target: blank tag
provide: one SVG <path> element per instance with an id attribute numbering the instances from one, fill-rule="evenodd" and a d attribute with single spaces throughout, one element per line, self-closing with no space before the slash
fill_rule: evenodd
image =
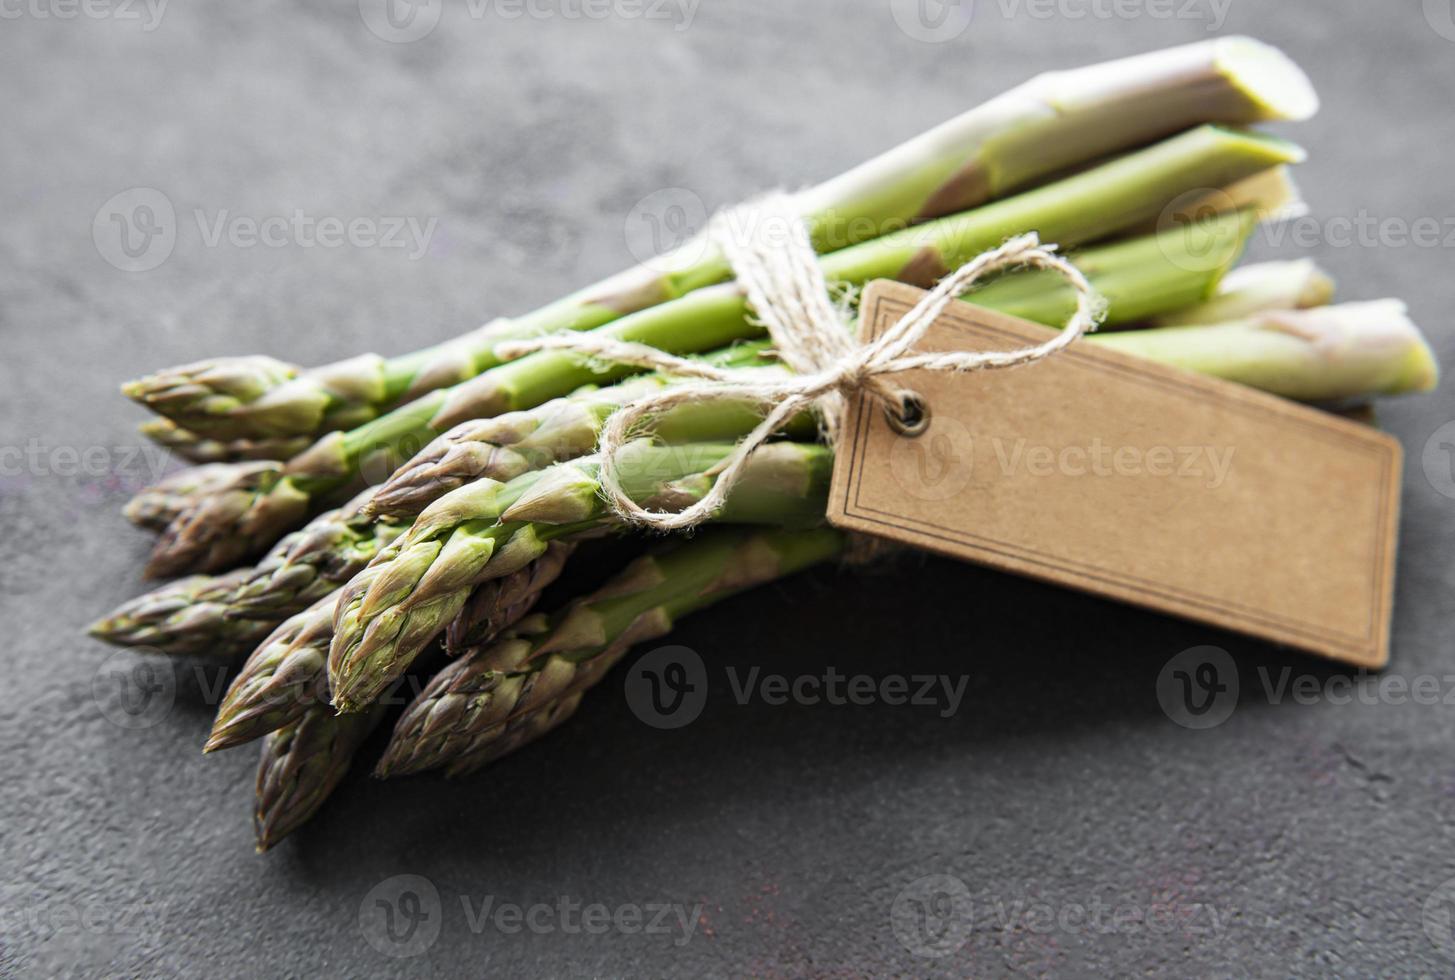
<path id="1" fill-rule="evenodd" d="M 916 437 L 901 435 L 890 425 L 878 400 L 860 394 L 850 399 L 841 433 L 828 514 L 833 525 L 1275 641 L 1372 669 L 1387 664 L 1401 480 L 1401 448 L 1396 439 L 1354 422 L 1226 381 L 1207 378 L 1079 342 L 1059 354 L 1025 367 L 957 375 L 924 371 L 895 376 L 896 382 L 921 394 L 930 412 L 929 430 Z M 1014 349 L 1045 341 L 1047 328 L 965 303 L 954 303 L 917 345 L 923 350 Z M 897 283 L 874 282 L 862 302 L 863 328 L 876 337 L 918 303 L 924 291 Z"/>

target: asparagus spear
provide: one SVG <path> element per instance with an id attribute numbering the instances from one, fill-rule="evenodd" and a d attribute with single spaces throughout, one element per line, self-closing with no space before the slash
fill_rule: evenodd
<path id="1" fill-rule="evenodd" d="M 334 470 L 311 450 L 287 463 L 261 462 L 210 465 L 208 480 L 186 496 L 173 492 L 163 498 L 180 509 L 163 531 L 145 571 L 151 577 L 162 577 L 196 569 L 207 571 L 225 568 L 267 547 L 286 531 L 301 524 L 313 510 L 375 476 L 381 479 L 393 471 L 401 454 L 406 456 L 427 442 L 427 418 L 421 418 L 418 402 L 355 431 L 347 470 Z M 149 490 L 140 497 L 161 496 Z M 133 502 L 132 512 L 142 506 Z"/>
<path id="2" fill-rule="evenodd" d="M 597 464 L 589 458 L 558 465 L 505 484 L 483 480 L 450 493 L 422 513 L 412 529 L 346 586 L 337 608 L 329 660 L 329 683 L 336 709 L 353 712 L 372 702 L 461 610 L 474 586 L 509 573 L 538 557 L 552 540 L 609 526 L 609 515 L 598 495 Z M 755 455 L 718 519 L 733 523 L 757 523 L 784 526 L 811 524 L 822 520 L 832 455 L 825 446 L 776 442 Z M 632 444 L 621 454 L 622 485 L 631 496 L 657 507 L 685 506 L 701 498 L 716 480 L 713 468 L 731 453 L 731 444 L 700 444 L 672 447 L 653 446 L 644 441 Z"/>
<path id="3" fill-rule="evenodd" d="M 592 451 L 605 419 L 622 405 L 664 387 L 673 381 L 665 374 L 650 374 L 605 387 L 589 386 L 529 409 L 459 424 L 430 443 L 391 475 L 368 505 L 368 512 L 400 519 L 413 517 L 448 491 L 482 477 L 503 481 Z M 740 424 L 715 412 L 680 415 L 670 430 L 677 441 L 696 441 L 733 436 L 741 430 Z M 766 371 L 775 369 L 776 362 L 769 360 L 770 346 L 762 341 L 736 345 L 705 360 L 713 364 L 743 368 L 761 364 Z"/>
<path id="4" fill-rule="evenodd" d="M 306 436 L 298 436 L 251 439 L 219 440 L 202 437 L 166 418 L 156 418 L 144 423 L 138 428 L 142 435 L 180 457 L 198 464 L 234 462 L 252 460 L 285 460 L 305 450 L 313 440 Z"/>
<path id="5" fill-rule="evenodd" d="M 1150 318 L 1149 326 L 1170 326 L 1227 322 L 1270 311 L 1304 309 L 1326 305 L 1331 301 L 1335 288 L 1334 281 L 1309 258 L 1290 261 L 1260 263 L 1232 270 L 1223 280 L 1216 294 L 1204 303 Z"/>
<path id="6" fill-rule="evenodd" d="M 457 383 L 493 365 L 492 346 L 515 333 L 504 321 L 496 321 L 445 343 L 388 360 L 369 353 L 307 371 L 271 358 L 251 356 L 218 358 L 167 370 L 123 385 L 123 393 L 199 437 L 227 441 L 316 436 L 324 432 L 355 427 L 374 418 L 389 407 L 439 387 Z"/>
<path id="7" fill-rule="evenodd" d="M 270 471 L 247 468 L 266 464 L 240 464 L 239 480 L 196 500 L 168 526 L 155 548 L 147 573 L 161 575 L 223 567 L 263 548 L 304 518 L 317 499 L 344 489 L 361 472 L 387 474 L 434 437 L 460 421 L 529 408 L 590 383 L 634 373 L 629 367 L 595 365 L 591 360 L 560 351 L 544 351 L 501 366 L 457 387 L 434 392 L 349 433 L 331 432 L 303 454 Z M 926 283 L 1015 233 L 1034 229 L 1068 247 L 1113 234 L 1120 229 L 1150 220 L 1186 187 L 1217 186 L 1300 157 L 1300 151 L 1282 140 L 1205 126 L 1050 185 L 981 208 L 838 251 L 822 259 L 829 282 L 852 287 L 879 277 Z M 678 353 L 700 353 L 760 334 L 735 283 L 696 290 L 679 300 L 633 314 L 602 330 L 611 337 Z"/>
<path id="8" fill-rule="evenodd" d="M 481 747 L 447 768 L 447 776 L 452 777 L 467 775 L 547 734 L 570 718 L 579 706 L 585 690 L 579 690 L 551 700 L 510 720 L 501 726 L 498 735 L 484 735 L 480 737 Z M 596 682 L 598 669 L 602 674 L 615 662 L 613 658 L 598 665 L 593 664 L 582 672 L 581 682 L 583 687 Z"/>
<path id="9" fill-rule="evenodd" d="M 235 613 L 238 593 L 252 580 L 254 569 L 246 568 L 220 575 L 196 575 L 183 578 L 129 601 L 88 627 L 90 636 L 118 646 L 146 648 L 147 651 L 174 655 L 205 655 L 229 657 L 250 648 L 273 627 L 271 615 L 261 620 Z M 280 550 L 292 545 L 291 537 L 280 543 Z"/>
<path id="10" fill-rule="evenodd" d="M 485 582 L 476 588 L 459 614 L 446 626 L 445 649 L 454 654 L 482 645 L 487 645 L 520 622 L 536 604 L 544 590 L 557 579 L 576 547 L 575 541 L 554 541 L 541 557 L 515 573 Z"/>
<path id="11" fill-rule="evenodd" d="M 326 664 L 338 594 L 332 594 L 281 625 L 248 659 L 223 698 L 204 752 L 211 752 L 243 744 L 302 718 L 315 706 L 329 704 Z M 525 568 L 481 587 L 469 600 L 461 629 L 487 643 L 525 617 L 544 591 L 561 573 L 572 547 L 566 543 L 558 543 Z"/>
<path id="12" fill-rule="evenodd" d="M 336 591 L 284 622 L 260 644 L 231 683 L 223 699 L 203 751 L 208 753 L 250 741 L 304 717 L 311 707 L 328 704 L 325 663 L 332 632 L 332 612 L 339 596 Z"/>
<path id="13" fill-rule="evenodd" d="M 130 601 L 90 627 L 91 635 L 116 645 L 145 647 L 154 652 L 173 654 L 208 654 L 230 658 L 249 651 L 284 619 L 303 610 L 353 577 L 386 545 L 405 531 L 409 522 L 363 517 L 358 508 L 369 496 L 368 491 L 343 508 L 320 515 L 301 530 L 285 537 L 258 565 L 215 576 L 200 575 L 178 580 Z"/>
<path id="14" fill-rule="evenodd" d="M 435 676 L 401 717 L 375 775 L 403 775 L 448 765 L 451 776 L 468 772 L 538 736 L 568 716 L 584 690 L 597 682 L 634 645 L 666 634 L 679 617 L 740 592 L 835 557 L 843 544 L 841 535 L 829 529 L 799 531 L 753 530 L 725 527 L 710 530 L 635 561 L 600 590 L 514 636 L 460 657 Z"/>
<path id="15" fill-rule="evenodd" d="M 258 852 L 265 852 L 312 817 L 346 773 L 355 754 L 386 713 L 382 705 L 358 714 L 337 717 L 326 705 L 315 705 L 296 720 L 267 736 L 263 744 L 257 776 L 254 824 Z"/>
<path id="16" fill-rule="evenodd" d="M 1271 120 L 1308 118 L 1318 103 L 1306 76 L 1277 50 L 1246 38 L 1226 38 L 1038 77 L 834 179 L 799 195 L 817 250 L 827 253 L 868 240 L 889 230 L 982 205 L 1066 170 L 1207 122 L 1242 125 Z M 222 358 L 164 372 L 125 386 L 126 394 L 202 437 L 224 440 L 310 435 L 352 428 L 413 397 L 460 381 L 497 363 L 493 351 L 498 342 L 567 329 L 589 329 L 732 277 L 722 256 L 696 242 L 672 255 L 628 271 L 511 322 L 496 322 L 445 345 L 387 360 L 371 354 L 308 372 L 269 358 Z"/>
<path id="17" fill-rule="evenodd" d="M 296 378 L 302 371 L 297 366 L 261 355 L 212 359 L 168 369 L 122 386 L 123 393 L 161 415 L 201 434 L 217 435 L 207 431 L 209 419 L 226 415 L 252 403 L 277 388 Z"/>
<path id="18" fill-rule="evenodd" d="M 1198 306 L 1210 300 L 1241 256 L 1257 223 L 1257 211 L 1249 209 L 1207 218 L 1197 223 L 1198 234 L 1152 234 L 1076 252 L 1069 257 L 1106 302 L 1106 313 L 1100 325 L 1101 330 L 1139 323 L 1164 312 Z M 1077 307 L 1077 293 L 1061 276 L 1051 271 L 1030 271 L 1004 276 L 963 297 L 971 303 L 1057 328 L 1067 322 Z"/>
<path id="19" fill-rule="evenodd" d="M 1235 323 L 1198 327 L 1176 327 L 1096 336 L 1095 343 L 1178 367 L 1221 377 L 1293 399 L 1315 402 L 1433 390 L 1438 380 L 1438 364 L 1425 338 L 1407 316 L 1404 304 L 1396 299 L 1297 310 L 1268 312 Z"/>
<path id="20" fill-rule="evenodd" d="M 592 452 L 604 420 L 622 404 L 672 383 L 670 376 L 652 373 L 603 388 L 591 387 L 529 409 L 459 423 L 394 472 L 367 505 L 368 512 L 409 518 L 448 491 L 480 477 L 506 479 L 532 468 L 535 461 L 553 462 Z M 1073 255 L 1078 267 L 1108 302 L 1104 328 L 1138 322 L 1152 313 L 1205 302 L 1240 254 L 1254 225 L 1254 213 L 1247 211 L 1207 219 L 1212 250 L 1186 262 L 1191 235 L 1149 236 L 1085 250 Z M 977 304 L 1050 325 L 1064 323 L 1076 306 L 1075 292 L 1055 273 L 1025 272 L 1002 278 L 968 297 Z M 666 442 L 701 441 L 740 436 L 757 421 L 750 409 L 714 406 L 709 412 L 690 408 L 670 414 L 658 425 L 658 438 Z M 736 367 L 751 366 L 769 349 L 767 343 L 753 342 L 709 358 L 712 363 Z"/>
<path id="21" fill-rule="evenodd" d="M 209 464 L 190 468 L 171 475 L 135 495 L 123 510 L 124 516 L 139 527 L 164 531 L 170 523 L 211 494 L 220 492 L 264 468 L 268 468 L 269 464 L 254 461 L 246 463 L 224 464 Z"/>

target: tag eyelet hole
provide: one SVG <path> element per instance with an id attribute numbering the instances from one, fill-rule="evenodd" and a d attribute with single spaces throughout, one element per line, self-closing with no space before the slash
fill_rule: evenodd
<path id="1" fill-rule="evenodd" d="M 932 417 L 927 403 L 917 394 L 910 393 L 902 396 L 898 407 L 886 405 L 884 409 L 886 419 L 891 429 L 907 438 L 916 438 L 928 430 Z"/>

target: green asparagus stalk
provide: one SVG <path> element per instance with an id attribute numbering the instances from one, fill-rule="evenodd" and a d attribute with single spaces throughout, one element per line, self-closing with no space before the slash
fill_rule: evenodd
<path id="1" fill-rule="evenodd" d="M 565 351 L 544 351 L 501 366 L 457 387 L 434 392 L 349 433 L 331 432 L 303 454 L 269 472 L 243 468 L 237 481 L 197 500 L 168 526 L 155 548 L 147 573 L 163 575 L 224 567 L 262 549 L 306 517 L 315 500 L 346 488 L 359 474 L 377 471 L 381 479 L 434 437 L 462 421 L 530 408 L 587 384 L 636 373 L 622 366 L 603 366 Z M 1204 127 L 1047 186 L 947 219 L 942 219 L 832 253 L 822 263 L 830 283 L 855 287 L 877 277 L 927 283 L 1015 233 L 1038 229 L 1043 237 L 1071 247 L 1150 220 L 1185 188 L 1226 184 L 1254 172 L 1298 159 L 1301 153 L 1289 143 L 1254 134 Z M 760 334 L 735 283 L 696 290 L 679 300 L 639 312 L 601 329 L 608 336 L 686 355 L 706 352 Z"/>
<path id="2" fill-rule="evenodd" d="M 184 494 L 174 485 L 165 484 L 139 495 L 149 511 L 164 511 L 152 498 L 179 510 L 161 534 L 146 568 L 147 576 L 164 577 L 194 570 L 211 571 L 226 568 L 266 548 L 281 535 L 303 523 L 313 511 L 359 486 L 386 478 L 402 461 L 429 441 L 429 406 L 417 401 L 350 434 L 352 441 L 342 440 L 348 462 L 343 470 L 328 456 L 337 432 L 287 463 L 257 462 L 207 465 L 208 477 Z M 134 500 L 127 511 L 134 521 L 144 505 Z"/>
<path id="3" fill-rule="evenodd" d="M 287 536 L 257 565 L 215 576 L 195 575 L 173 582 L 126 603 L 90 627 L 90 634 L 109 643 L 176 655 L 205 654 L 228 658 L 245 654 L 286 618 L 303 610 L 350 580 L 386 545 L 402 534 L 410 522 L 364 517 L 358 508 L 370 497 L 368 491 L 344 507 L 319 516 L 302 529 Z"/>
<path id="4" fill-rule="evenodd" d="M 337 594 L 333 594 L 285 622 L 249 657 L 223 698 L 204 752 L 213 752 L 252 741 L 304 717 L 315 706 L 329 704 L 326 666 Z M 536 561 L 514 573 L 482 586 L 470 599 L 458 628 L 487 643 L 527 615 L 545 589 L 559 576 L 572 549 L 567 543 L 556 543 Z"/>
<path id="5" fill-rule="evenodd" d="M 1207 123 L 1246 125 L 1262 121 L 1308 119 L 1318 102 L 1305 75 L 1279 51 L 1246 38 L 1225 38 L 1073 70 L 1045 74 L 799 196 L 817 251 L 831 253 L 914 223 L 969 209 L 1023 189 L 1051 175 Z M 356 427 L 398 404 L 495 366 L 494 347 L 501 341 L 569 329 L 589 329 L 732 277 L 717 251 L 695 241 L 669 256 L 633 269 L 513 321 L 491 324 L 445 345 L 387 360 L 371 354 L 308 372 L 269 358 L 225 358 L 188 366 L 130 383 L 125 393 L 203 438 L 226 440 L 312 435 Z"/>
<path id="6" fill-rule="evenodd" d="M 388 360 L 369 353 L 308 371 L 267 357 L 218 358 L 164 371 L 123 385 L 123 393 L 197 437 L 223 441 L 314 437 L 327 431 L 352 428 L 370 421 L 388 408 L 436 388 L 458 383 L 493 365 L 492 346 L 515 333 L 501 320 L 444 343 Z"/>
<path id="7" fill-rule="evenodd" d="M 634 645 L 665 635 L 680 617 L 738 593 L 835 557 L 842 547 L 843 537 L 833 530 L 780 531 L 724 527 L 710 530 L 635 561 L 603 588 L 547 619 L 543 617 L 513 637 L 473 651 L 452 662 L 430 681 L 399 721 L 375 775 L 396 776 L 447 766 L 451 776 L 467 773 L 539 736 L 569 716 L 584 691 L 596 683 Z"/>
<path id="8" fill-rule="evenodd" d="M 462 424 L 434 440 L 391 475 L 367 505 L 366 512 L 400 519 L 411 518 L 448 490 L 482 477 L 502 481 L 591 452 L 605 418 L 626 402 L 659 390 L 674 379 L 662 374 L 650 374 L 601 388 L 592 385 L 526 410 Z M 700 412 L 683 414 L 669 426 L 676 441 L 706 441 L 735 436 L 741 433 L 741 421 L 732 413 Z M 703 361 L 717 367 L 775 369 L 767 342 L 747 342 L 705 356 Z"/>
<path id="9" fill-rule="evenodd" d="M 222 701 L 204 752 L 208 753 L 254 740 L 305 716 L 311 707 L 329 703 L 326 676 L 327 649 L 332 635 L 332 615 L 339 593 L 331 593 L 304 611 L 287 619 L 258 646 L 230 685 Z"/>
<path id="10" fill-rule="evenodd" d="M 585 692 L 584 688 L 546 702 L 535 709 L 523 713 L 500 726 L 499 735 L 482 737 L 483 747 L 447 769 L 447 776 L 454 777 L 466 775 L 538 739 L 561 725 L 575 713 Z M 594 674 L 598 669 L 602 672 L 614 662 L 614 658 L 599 665 L 593 665 L 581 673 Z M 595 677 L 583 676 L 581 681 L 595 683 Z"/>
<path id="11" fill-rule="evenodd" d="M 367 504 L 369 512 L 401 518 L 412 517 L 448 491 L 480 477 L 504 480 L 544 464 L 591 453 L 606 418 L 623 404 L 674 383 L 670 376 L 652 373 L 603 388 L 592 387 L 522 411 L 462 422 L 434 441 L 394 473 Z M 1192 236 L 1155 234 L 1075 253 L 1073 260 L 1107 302 L 1104 328 L 1139 322 L 1152 313 L 1203 303 L 1213 294 L 1228 268 L 1236 262 L 1254 226 L 1254 214 L 1246 211 L 1207 219 L 1212 250 L 1199 253 L 1194 263 L 1186 253 Z M 1049 325 L 1063 324 L 1075 309 L 1077 295 L 1055 273 L 1025 272 L 1002 278 L 969 296 L 974 303 Z M 756 423 L 757 417 L 747 406 L 713 406 L 708 410 L 691 407 L 669 414 L 657 427 L 658 439 L 667 442 L 705 441 L 739 437 Z M 713 363 L 733 367 L 753 366 L 769 348 L 766 343 L 753 341 L 708 359 Z M 808 431 L 811 419 L 793 435 Z"/>
<path id="12" fill-rule="evenodd" d="M 139 527 L 164 531 L 170 523 L 208 497 L 247 479 L 261 469 L 270 469 L 269 463 L 253 461 L 245 463 L 221 463 L 198 466 L 177 472 L 136 494 L 123 509 L 124 516 Z"/>
<path id="13" fill-rule="evenodd" d="M 492 642 L 525 618 L 538 601 L 543 591 L 557 579 L 577 546 L 573 541 L 553 541 L 540 558 L 515 573 L 485 582 L 476 588 L 459 614 L 447 626 L 445 634 L 445 650 L 455 654 Z"/>
<path id="14" fill-rule="evenodd" d="M 1156 233 L 1072 253 L 1069 257 L 1106 302 L 1106 312 L 1099 328 L 1104 330 L 1139 323 L 1164 312 L 1202 305 L 1217 293 L 1225 277 L 1240 258 L 1257 223 L 1256 211 L 1249 209 L 1211 217 L 1197 223 L 1198 234 Z M 1049 270 L 1018 273 L 1002 277 L 964 297 L 972 303 L 1049 326 L 1060 327 L 1068 321 L 1077 308 L 1077 294 L 1061 275 Z"/>
<path id="15" fill-rule="evenodd" d="M 665 374 L 649 374 L 602 388 L 590 386 L 527 410 L 462 423 L 435 439 L 403 465 L 382 485 L 369 506 L 370 513 L 401 519 L 412 518 L 450 490 L 483 477 L 503 482 L 548 465 L 591 453 L 606 418 L 627 402 L 662 389 L 674 380 Z M 735 436 L 742 430 L 740 413 L 695 412 L 683 414 L 669 424 L 671 441 L 702 441 Z M 745 367 L 762 366 L 764 370 L 777 370 L 766 342 L 740 344 L 706 360 L 722 366 Z"/>
<path id="16" fill-rule="evenodd" d="M 1404 304 L 1394 299 L 1261 314 L 1240 322 L 1199 327 L 1189 326 L 1097 335 L 1096 344 L 1177 367 L 1220 377 L 1292 399 L 1315 402 L 1433 390 L 1438 381 L 1438 362 L 1420 330 L 1408 318 Z"/>
<path id="17" fill-rule="evenodd" d="M 144 423 L 138 428 L 142 435 L 176 455 L 191 462 L 200 464 L 233 462 L 253 460 L 285 460 L 307 449 L 313 440 L 306 436 L 278 437 L 254 439 L 219 440 L 202 437 L 166 418 L 156 418 Z"/>
<path id="18" fill-rule="evenodd" d="M 1220 186 L 1207 186 L 1182 193 L 1163 211 L 1147 222 L 1130 227 L 1125 234 L 1132 237 L 1159 231 L 1165 235 L 1183 233 L 1189 225 L 1210 215 L 1243 210 L 1255 210 L 1260 221 L 1281 221 L 1305 213 L 1307 207 L 1293 178 L 1291 165 L 1280 165 Z"/>
<path id="19" fill-rule="evenodd" d="M 258 852 L 265 852 L 312 817 L 342 779 L 359 748 L 385 716 L 383 705 L 355 715 L 337 716 L 324 704 L 308 709 L 301 717 L 269 735 L 264 741 L 257 775 L 254 825 Z"/>
<path id="20" fill-rule="evenodd" d="M 227 658 L 250 649 L 275 625 L 270 614 L 261 620 L 237 612 L 237 594 L 252 581 L 253 568 L 246 568 L 220 575 L 196 575 L 177 580 L 127 602 L 87 628 L 90 635 L 107 643 L 175 656 L 203 655 Z M 282 549 L 292 545 L 291 537 L 279 543 Z"/>
<path id="21" fill-rule="evenodd" d="M 296 366 L 261 354 L 238 357 L 228 357 L 193 363 L 165 370 L 122 386 L 123 393 L 161 415 L 199 434 L 214 437 L 256 437 L 256 432 L 224 434 L 210 430 L 209 420 L 220 417 L 256 401 L 277 388 L 295 379 L 302 371 Z"/>
<path id="22" fill-rule="evenodd" d="M 1334 281 L 1309 258 L 1290 261 L 1259 263 L 1232 270 L 1223 280 L 1216 294 L 1205 302 L 1177 311 L 1149 318 L 1148 325 L 1169 326 L 1221 323 L 1242 319 L 1263 312 L 1304 309 L 1322 306 L 1331 302 L 1335 289 Z"/>
<path id="23" fill-rule="evenodd" d="M 593 457 L 558 465 L 505 484 L 482 480 L 448 494 L 422 513 L 412 529 L 350 583 L 339 600 L 329 658 L 329 684 L 337 710 L 353 712 L 374 701 L 461 609 L 477 584 L 508 574 L 539 557 L 551 541 L 610 526 L 609 515 L 599 494 L 598 467 Z M 830 450 L 818 445 L 785 442 L 769 445 L 754 456 L 718 519 L 725 522 L 789 526 L 815 524 L 823 519 L 831 460 Z M 716 481 L 715 467 L 733 451 L 730 443 L 664 447 L 642 441 L 628 445 L 620 455 L 619 475 L 626 494 L 657 509 L 686 506 L 701 498 Z"/>

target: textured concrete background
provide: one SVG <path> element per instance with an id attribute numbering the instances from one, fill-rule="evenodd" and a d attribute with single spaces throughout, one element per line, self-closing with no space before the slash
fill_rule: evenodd
<path id="1" fill-rule="evenodd" d="M 1445 706 L 1271 702 L 1257 669 L 1336 679 L 1345 673 L 1271 646 L 938 560 L 868 580 L 824 571 L 698 615 L 672 636 L 713 663 L 768 671 L 969 675 L 964 705 L 949 719 L 933 708 L 738 705 L 719 683 L 697 723 L 670 733 L 643 726 L 624 703 L 619 670 L 554 737 L 470 780 L 379 783 L 354 774 L 313 824 L 266 858 L 251 852 L 252 751 L 200 756 L 218 674 L 205 664 L 179 664 L 162 710 L 138 713 L 111 684 L 92 685 L 109 652 L 80 634 L 94 615 L 139 592 L 148 536 L 125 525 L 117 508 L 150 474 L 129 452 L 140 413 L 115 394 L 118 380 L 204 355 L 264 351 L 309 364 L 361 349 L 395 353 L 544 301 L 629 263 L 628 214 L 652 191 L 686 187 L 712 208 L 762 188 L 827 176 L 1035 72 L 1207 36 L 1213 26 L 1284 44 L 1316 77 L 1326 110 L 1295 134 L 1313 153 L 1299 179 L 1319 218 L 1450 219 L 1455 31 L 1447 2 L 1204 2 L 1096 7 L 1079 21 L 985 0 L 966 32 L 931 44 L 900 31 L 888 2 L 725 0 L 656 7 L 674 19 L 567 17 L 582 4 L 534 3 L 534 16 L 451 4 L 428 37 L 388 44 L 369 30 L 357 2 L 220 4 L 90 6 L 31 0 L 0 6 L 0 331 L 0 444 L 36 448 L 35 460 L 0 481 L 0 599 L 7 681 L 0 707 L 0 975 L 1161 975 L 1450 975 L 1455 712 Z M 1409 447 L 1393 675 L 1454 690 L 1455 538 L 1447 446 L 1434 433 L 1455 414 L 1447 391 L 1387 406 L 1381 421 Z M 1323 244 L 1311 249 L 1353 298 L 1402 295 L 1431 334 L 1447 371 L 1455 360 L 1450 249 Z M 427 249 L 208 246 L 195 217 L 292 215 L 439 219 Z M 1155 680 L 1170 656 L 1202 643 L 1232 651 L 1243 697 L 1229 721 L 1207 732 L 1178 728 L 1159 709 Z M 108 263 L 107 199 L 134 186 L 162 192 L 178 214 L 176 248 L 155 270 L 127 274 Z M 692 935 L 583 932 L 562 904 L 703 906 Z M 384 933 L 360 934 L 360 916 L 409 886 L 422 897 L 421 956 L 400 959 Z M 958 950 L 931 960 L 912 930 L 897 938 L 890 909 L 934 896 L 936 874 L 963 882 L 960 903 L 927 907 Z M 516 933 L 475 918 L 483 901 L 552 908 Z M 95 449 L 102 473 L 64 476 L 67 448 Z M 152 667 L 122 652 L 122 672 Z"/>

